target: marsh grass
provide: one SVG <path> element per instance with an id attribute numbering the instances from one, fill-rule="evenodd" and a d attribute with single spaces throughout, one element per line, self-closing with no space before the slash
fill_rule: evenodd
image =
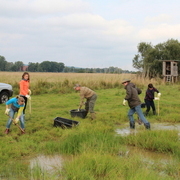
<path id="1" fill-rule="evenodd" d="M 175 130 L 156 130 L 148 131 L 142 126 L 137 134 L 125 137 L 120 135 L 115 134 L 115 129 L 123 127 L 126 122 L 128 122 L 127 116 L 128 106 L 122 106 L 122 101 L 125 95 L 125 91 L 120 83 L 121 79 L 125 79 L 125 75 L 78 74 L 44 73 L 31 73 L 32 105 L 32 115 L 29 114 L 29 105 L 27 106 L 26 115 L 26 134 L 21 135 L 19 129 L 12 124 L 11 131 L 8 135 L 4 135 L 5 126 L 7 118 L 4 114 L 5 108 L 5 104 L 0 104 L 0 111 L 1 119 L 0 124 L 1 128 L 0 137 L 0 144 L 1 148 L 0 155 L 0 179 L 31 179 L 49 179 L 75 179 L 79 180 L 90 179 L 98 180 L 105 179 L 140 180 L 149 179 L 180 179 L 179 170 L 180 164 L 179 141 L 178 132 Z M 152 80 L 162 94 L 159 106 L 160 114 L 155 116 L 150 113 L 147 117 L 151 124 L 155 123 L 167 122 L 175 124 L 180 122 L 179 115 L 179 101 L 178 96 L 180 87 L 179 84 L 173 85 L 167 85 L 160 81 Z M 75 83 L 80 83 L 96 90 L 98 97 L 95 108 L 97 119 L 90 122 L 89 115 L 84 119 L 70 117 L 70 110 L 77 109 L 79 102 L 79 94 L 73 91 L 73 87 Z M 30 171 L 28 160 L 39 154 L 50 155 L 58 154 L 71 157 L 65 163 L 62 169 L 58 170 L 57 174 L 49 174 L 45 172 L 38 166 Z M 177 159 L 168 165 L 163 165 L 159 162 L 152 166 L 148 166 L 143 160 L 141 156 L 137 153 L 130 155 L 126 155 L 126 147 L 133 146 L 155 152 L 160 152 L 166 154 L 170 154 Z M 80 122 L 79 126 L 68 129 L 63 129 L 59 127 L 53 127 L 55 117 L 61 117 L 76 120 Z M 15 73 L 15 74 L 0 72 L 0 81 L 12 84 L 14 83 L 13 87 L 18 94 L 18 80 L 22 73 Z M 143 101 L 148 80 L 144 80 L 137 77 L 132 81 L 142 88 L 143 92 L 140 96 L 141 100 Z M 128 78 L 133 78 L 130 74 Z"/>
<path id="2" fill-rule="evenodd" d="M 135 83 L 141 88 L 144 88 L 142 87 L 150 81 L 145 79 L 144 79 L 139 76 L 137 76 L 134 74 L 99 74 L 91 73 L 93 74 L 85 73 L 41 73 L 31 72 L 30 75 L 31 85 L 31 89 L 34 95 L 42 94 L 47 93 L 58 93 L 62 94 L 69 93 L 73 92 L 73 88 L 76 83 L 80 84 L 83 86 L 92 87 L 90 88 L 96 90 L 105 89 L 118 88 L 122 88 L 122 84 L 121 83 L 123 79 L 131 79 Z M 21 72 L 0 72 L 0 82 L 10 83 L 13 87 L 15 95 L 19 93 L 19 82 L 21 79 L 23 73 Z M 162 80 L 158 82 L 158 79 L 153 79 L 152 78 L 151 83 L 157 84 L 164 84 Z"/>
<path id="3" fill-rule="evenodd" d="M 128 136 L 125 141 L 126 143 L 133 146 L 142 147 L 143 149 L 147 149 L 152 151 L 156 151 L 164 153 L 169 153 L 176 154 L 178 148 L 179 149 L 180 147 L 178 135 L 178 132 L 175 130 L 155 130 L 153 131 L 143 131 L 136 134 L 136 136 L 132 135 Z"/>

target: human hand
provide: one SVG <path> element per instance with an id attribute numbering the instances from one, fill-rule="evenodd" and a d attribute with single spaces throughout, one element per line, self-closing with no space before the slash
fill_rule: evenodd
<path id="1" fill-rule="evenodd" d="M 155 100 L 159 100 L 159 97 L 155 97 Z"/>
<path id="2" fill-rule="evenodd" d="M 9 113 L 10 109 L 8 108 L 6 108 L 5 113 L 7 116 Z"/>
<path id="3" fill-rule="evenodd" d="M 32 93 L 30 89 L 28 89 L 28 94 L 31 95 L 31 93 Z"/>
<path id="4" fill-rule="evenodd" d="M 15 126 L 19 121 L 19 118 L 16 118 L 14 121 Z"/>
<path id="5" fill-rule="evenodd" d="M 124 107 L 125 106 L 127 101 L 127 100 L 124 99 L 123 102 Z"/>
<path id="6" fill-rule="evenodd" d="M 29 95 L 24 96 L 29 99 L 30 100 L 31 100 L 31 96 Z"/>
<path id="7" fill-rule="evenodd" d="M 157 96 L 159 99 L 161 95 L 161 93 L 158 93 Z"/>

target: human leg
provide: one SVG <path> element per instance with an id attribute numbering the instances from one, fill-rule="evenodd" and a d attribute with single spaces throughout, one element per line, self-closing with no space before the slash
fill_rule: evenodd
<path id="1" fill-rule="evenodd" d="M 23 97 L 25 101 L 25 105 L 23 111 L 24 116 L 25 116 L 25 112 L 27 104 L 28 98 L 24 96 L 20 96 Z"/>
<path id="2" fill-rule="evenodd" d="M 6 128 L 5 133 L 8 134 L 10 129 L 10 127 L 12 123 L 12 119 L 14 118 L 14 114 L 15 112 L 10 108 L 9 116 L 10 116 L 6 124 Z"/>
<path id="3" fill-rule="evenodd" d="M 10 129 L 11 123 L 12 125 L 12 120 L 14 117 L 15 112 L 10 108 L 9 117 L 8 122 L 7 120 L 6 128 L 9 129 Z"/>
<path id="4" fill-rule="evenodd" d="M 130 108 L 132 109 L 129 109 L 128 114 L 129 121 L 130 123 L 130 127 L 131 129 L 135 129 L 135 123 L 133 115 L 135 113 L 135 109 L 134 108 Z"/>
<path id="5" fill-rule="evenodd" d="M 154 115 L 156 115 L 156 110 L 155 106 L 154 101 L 151 101 L 151 105 L 153 112 Z"/>
<path id="6" fill-rule="evenodd" d="M 145 117 L 142 111 L 141 106 L 142 105 L 139 105 L 135 107 L 135 111 L 136 111 L 139 117 L 142 121 L 143 122 L 145 127 L 147 128 L 145 129 L 150 129 L 150 124 Z"/>
<path id="7" fill-rule="evenodd" d="M 85 103 L 85 109 L 87 112 L 88 114 L 89 110 L 89 101 L 91 100 L 87 99 L 87 101 Z"/>
<path id="8" fill-rule="evenodd" d="M 91 115 L 91 119 L 94 120 L 96 118 L 94 110 L 95 103 L 97 98 L 97 95 L 95 94 L 90 98 L 89 103 L 89 111 Z"/>
<path id="9" fill-rule="evenodd" d="M 145 99 L 146 109 L 145 115 L 147 116 L 150 110 L 150 101 Z"/>
<path id="10" fill-rule="evenodd" d="M 23 130 L 25 129 L 24 118 L 23 113 L 22 113 L 19 120 L 20 121 L 20 125 Z"/>

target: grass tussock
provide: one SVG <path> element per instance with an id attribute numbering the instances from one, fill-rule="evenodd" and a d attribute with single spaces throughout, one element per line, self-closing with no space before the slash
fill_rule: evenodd
<path id="1" fill-rule="evenodd" d="M 157 130 L 153 129 L 153 124 L 158 123 L 167 123 L 176 126 L 180 122 L 179 115 L 179 101 L 176 95 L 179 93 L 179 84 L 172 84 L 174 85 L 165 84 L 159 79 L 149 81 L 140 77 L 134 77 L 134 75 L 96 74 L 31 73 L 31 87 L 32 93 L 31 108 L 32 112 L 30 115 L 30 104 L 27 105 L 26 114 L 26 134 L 22 135 L 17 127 L 12 124 L 11 131 L 8 135 L 4 134 L 5 126 L 8 117 L 4 115 L 5 105 L 0 103 L 0 111 L 1 119 L 0 124 L 1 128 L 0 135 L 0 144 L 1 148 L 0 157 L 0 179 L 45 179 L 61 179 L 67 179 L 82 180 L 86 179 L 95 180 L 107 180 L 111 179 L 118 180 L 142 180 L 146 179 L 149 180 L 168 180 L 180 178 L 180 171 L 179 134 L 178 130 Z M 127 114 L 129 106 L 122 106 L 122 102 L 125 96 L 125 90 L 121 83 L 121 79 L 130 78 L 143 92 L 139 97 L 143 103 L 147 86 L 151 81 L 162 94 L 160 102 L 154 101 L 159 115 L 154 116 L 151 111 L 147 117 L 152 126 L 152 130 L 147 132 L 142 125 L 138 133 L 125 136 L 117 135 L 115 130 L 118 128 L 129 127 Z M 89 87 L 97 92 L 98 98 L 95 106 L 96 120 L 90 122 L 89 115 L 84 119 L 71 117 L 70 110 L 77 109 L 79 102 L 79 94 L 73 91 L 73 86 L 77 83 Z M 68 158 L 64 161 L 62 169 L 58 169 L 54 172 L 49 172 L 43 169 L 38 165 L 30 169 L 29 160 L 41 154 L 46 155 L 61 155 Z M 18 81 L 23 73 L 12 73 L 0 72 L 0 81 L 12 84 L 14 89 L 14 95 L 18 94 Z M 79 121 L 79 125 L 73 128 L 65 129 L 53 127 L 53 123 L 56 116 Z M 166 163 L 159 161 L 146 160 L 141 154 L 141 150 L 168 155 L 172 157 L 170 162 Z M 138 147 L 140 152 L 132 153 L 128 153 L 130 147 Z M 135 121 L 138 115 L 134 115 Z"/>

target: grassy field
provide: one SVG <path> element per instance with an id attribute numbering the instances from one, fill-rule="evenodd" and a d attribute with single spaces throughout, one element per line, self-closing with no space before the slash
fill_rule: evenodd
<path id="1" fill-rule="evenodd" d="M 4 133 L 7 117 L 4 113 L 5 109 L 5 105 L 1 104 L 0 113 L 1 119 L 0 124 L 1 128 L 0 137 L 1 148 L 0 155 L 0 179 L 20 179 L 47 180 L 51 179 L 74 180 L 107 180 L 111 179 L 116 180 L 139 180 L 180 179 L 180 153 L 179 132 L 175 130 L 154 130 L 148 131 L 141 125 L 139 133 L 126 136 L 116 135 L 115 129 L 123 127 L 128 121 L 127 116 L 128 106 L 122 106 L 122 102 L 126 92 L 120 82 L 125 78 L 129 78 L 143 90 L 143 93 L 139 96 L 143 102 L 144 95 L 147 85 L 150 81 L 133 75 L 93 74 L 74 74 L 52 73 L 30 73 L 31 79 L 32 101 L 31 99 L 32 111 L 31 115 L 28 104 L 26 115 L 26 134 L 21 135 L 19 129 L 14 125 L 12 125 L 10 134 L 6 135 Z M 159 79 L 151 81 L 156 87 L 162 94 L 159 106 L 159 116 L 154 116 L 151 114 L 146 118 L 153 124 L 167 122 L 175 125 L 180 123 L 178 94 L 180 90 L 179 84 L 166 84 Z M 94 89 L 97 93 L 98 97 L 95 108 L 97 119 L 91 122 L 88 115 L 86 119 L 76 118 L 71 118 L 70 110 L 77 109 L 79 102 L 79 95 L 72 88 L 76 82 Z M 63 156 L 65 160 L 62 167 L 55 170 L 52 174 L 38 166 L 30 169 L 29 160 L 39 155 L 59 155 Z M 170 164 L 166 164 L 158 162 L 154 164 L 145 163 L 140 153 L 136 153 L 126 156 L 127 147 L 134 147 L 156 153 L 157 152 L 171 156 L 173 160 Z M 12 84 L 16 95 L 18 93 L 18 82 L 21 78 L 22 73 L 16 73 L 0 72 L 0 82 L 3 82 Z M 61 117 L 76 120 L 80 122 L 79 126 L 69 129 L 53 128 L 53 120 L 57 117 Z"/>

